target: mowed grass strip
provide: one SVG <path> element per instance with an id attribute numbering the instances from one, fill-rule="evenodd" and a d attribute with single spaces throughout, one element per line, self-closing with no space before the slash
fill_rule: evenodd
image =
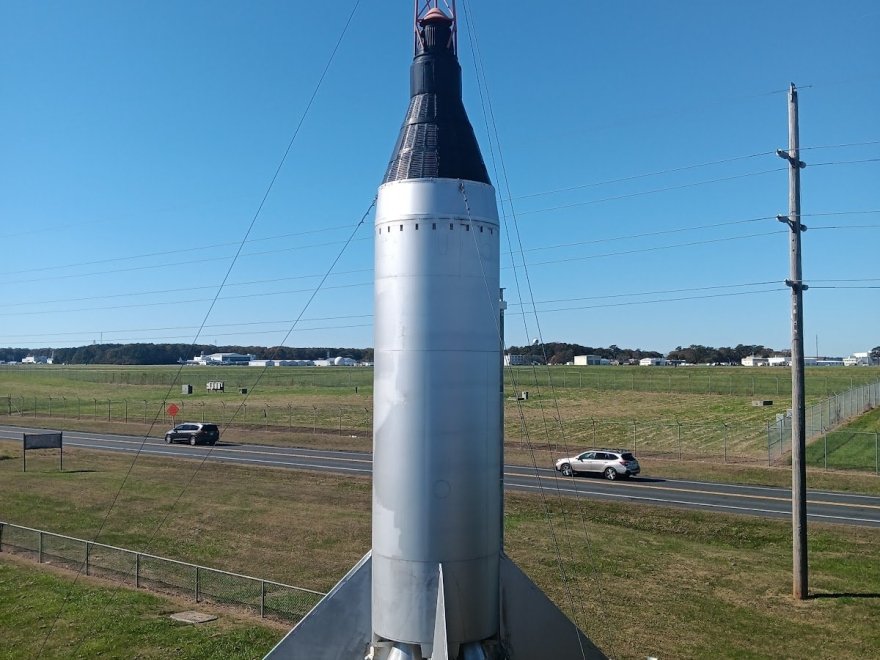
<path id="1" fill-rule="evenodd" d="M 169 614 L 191 609 L 216 613 L 210 605 L 202 604 L 198 607 L 140 591 L 123 589 L 89 578 L 82 578 L 75 583 L 71 574 L 0 555 L 0 657 L 11 660 L 86 658 L 137 658 L 242 659 L 261 658 L 279 638 L 279 629 L 220 612 L 218 620 L 196 626 L 170 620 Z"/>
<path id="2" fill-rule="evenodd" d="M 811 524 L 809 538 L 812 592 L 819 596 L 801 603 L 791 600 L 791 536 L 789 523 L 741 516 L 682 511 L 651 506 L 555 498 L 547 492 L 548 509 L 538 496 L 509 494 L 506 499 L 506 551 L 613 658 L 799 657 L 846 658 L 878 657 L 880 647 L 880 530 Z M 194 462 L 140 458 L 109 517 L 100 541 L 326 592 L 370 546 L 370 480 L 315 473 L 205 464 L 172 511 L 170 507 L 196 467 Z M 0 461 L 0 519 L 82 537 L 95 534 L 131 460 L 107 454 L 70 451 L 70 473 L 57 473 L 51 460 L 28 461 L 34 471 L 22 474 L 16 460 Z"/>
<path id="3" fill-rule="evenodd" d="M 843 469 L 861 469 L 880 473 L 880 407 L 858 417 L 848 424 L 816 439 L 807 448 L 806 458 L 809 465 Z"/>

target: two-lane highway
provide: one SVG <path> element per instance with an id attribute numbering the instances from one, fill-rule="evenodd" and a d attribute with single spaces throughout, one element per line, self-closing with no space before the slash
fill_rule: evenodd
<path id="1" fill-rule="evenodd" d="M 508 465 L 505 469 L 505 486 L 510 490 L 556 494 L 593 500 L 640 502 L 659 505 L 789 519 L 791 515 L 791 497 L 789 489 L 652 478 L 648 476 L 611 482 L 589 477 L 566 478 L 551 468 L 538 468 Z M 176 460 L 207 460 L 263 467 L 323 471 L 367 477 L 373 472 L 371 453 L 276 447 L 267 445 L 220 443 L 214 447 L 167 444 L 161 439 L 81 432 L 64 431 L 64 443 L 66 447 L 144 455 Z M 880 527 L 880 497 L 847 493 L 810 490 L 808 494 L 808 517 L 815 521 Z M 45 430 L 0 425 L 0 439 L 20 441 L 22 432 L 37 432 Z"/>

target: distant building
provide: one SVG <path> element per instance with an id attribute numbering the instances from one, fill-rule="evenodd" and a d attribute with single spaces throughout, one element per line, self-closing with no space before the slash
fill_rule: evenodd
<path id="1" fill-rule="evenodd" d="M 741 359 L 741 364 L 748 367 L 769 366 L 770 362 L 769 358 L 756 356 L 748 356 Z"/>
<path id="2" fill-rule="evenodd" d="M 51 364 L 50 358 L 46 356 L 34 356 L 30 355 L 32 356 L 27 356 L 21 360 L 21 364 Z"/>
<path id="3" fill-rule="evenodd" d="M 651 357 L 642 358 L 639 362 L 639 366 L 667 366 L 667 361 L 665 358 Z"/>
<path id="4" fill-rule="evenodd" d="M 872 366 L 880 364 L 880 359 L 872 357 L 869 352 L 855 352 L 849 357 L 843 359 L 844 366 Z"/>
<path id="5" fill-rule="evenodd" d="M 224 366 L 233 365 L 240 365 L 247 366 L 256 356 L 252 354 L 224 353 L 216 353 L 208 355 L 201 355 L 191 360 L 187 361 L 188 364 L 209 365 L 220 365 Z"/>
<path id="6" fill-rule="evenodd" d="M 358 361 L 352 358 L 346 357 L 337 357 L 335 358 L 331 358 L 313 361 L 314 366 L 324 367 L 329 366 L 358 366 Z"/>
<path id="7" fill-rule="evenodd" d="M 262 359 L 260 360 L 250 360 L 248 363 L 249 366 L 264 367 L 280 366 L 284 367 L 297 366 L 314 366 L 314 362 L 310 360 L 300 360 L 270 359 Z"/>
<path id="8" fill-rule="evenodd" d="M 786 356 L 772 356 L 768 358 L 767 357 L 769 366 L 774 367 L 772 366 L 790 367 L 790 357 Z"/>
<path id="9" fill-rule="evenodd" d="M 581 366 L 604 365 L 610 365 L 612 361 L 597 355 L 576 355 L 574 358 L 574 365 Z"/>
<path id="10" fill-rule="evenodd" d="M 504 366 L 518 366 L 527 365 L 531 363 L 531 359 L 529 355 L 511 354 L 504 354 Z"/>

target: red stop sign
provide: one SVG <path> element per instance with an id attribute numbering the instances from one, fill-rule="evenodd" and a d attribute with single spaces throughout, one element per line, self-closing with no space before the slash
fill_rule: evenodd
<path id="1" fill-rule="evenodd" d="M 180 411 L 179 407 L 175 404 L 172 403 L 172 404 L 168 406 L 167 411 L 168 414 L 172 417 L 176 417 L 176 416 Z"/>

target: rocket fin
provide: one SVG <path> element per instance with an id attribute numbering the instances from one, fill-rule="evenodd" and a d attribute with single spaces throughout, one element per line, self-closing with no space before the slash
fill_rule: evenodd
<path id="1" fill-rule="evenodd" d="M 449 656 L 448 649 L 446 618 L 446 611 L 444 591 L 443 569 L 442 564 L 438 566 L 439 572 L 434 634 L 433 643 L 433 647 L 431 656 L 432 660 L 447 660 Z"/>
<path id="2" fill-rule="evenodd" d="M 605 656 L 580 630 L 531 580 L 531 579 L 502 552 L 500 566 L 501 610 L 501 641 L 509 660 L 540 660 L 548 657 L 557 660 L 606 660 Z"/>
<path id="3" fill-rule="evenodd" d="M 371 644 L 371 584 L 372 580 L 371 561 L 371 552 L 368 552 L 296 626 L 265 656 L 264 660 L 338 660 L 342 658 L 360 659 L 365 657 Z"/>

